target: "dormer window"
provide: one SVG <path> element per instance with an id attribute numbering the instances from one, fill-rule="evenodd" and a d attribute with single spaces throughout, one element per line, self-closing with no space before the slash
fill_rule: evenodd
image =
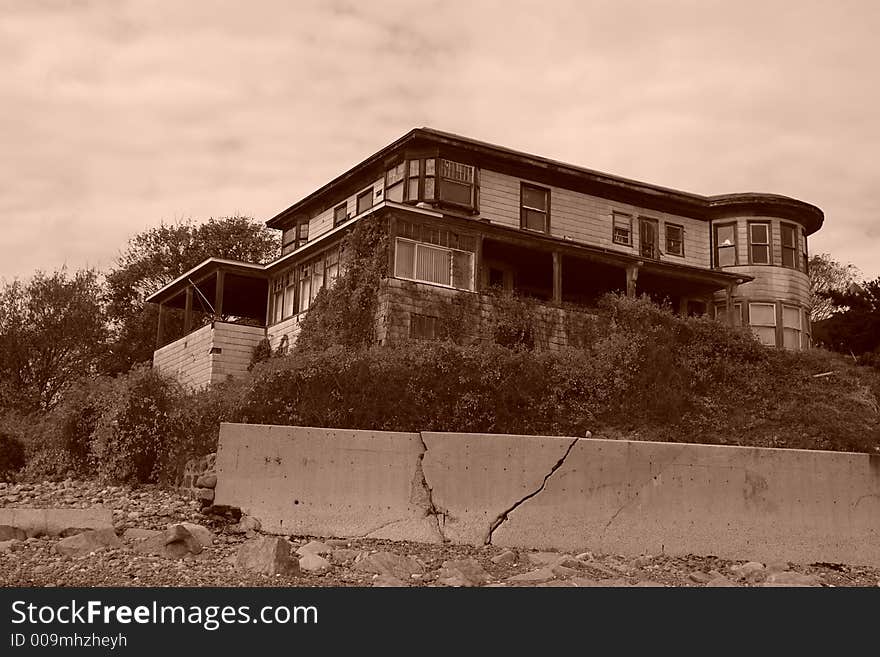
<path id="1" fill-rule="evenodd" d="M 477 210 L 478 184 L 476 167 L 449 160 L 432 158 L 406 160 L 406 201 L 413 203 L 423 202 L 473 211 Z"/>

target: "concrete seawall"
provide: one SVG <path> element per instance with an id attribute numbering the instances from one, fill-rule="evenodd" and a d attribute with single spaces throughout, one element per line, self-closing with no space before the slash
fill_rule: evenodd
<path id="1" fill-rule="evenodd" d="M 216 503 L 237 506 L 261 519 L 264 529 L 275 533 L 481 544 L 564 550 L 584 550 L 631 555 L 650 553 L 715 555 L 723 558 L 844 563 L 880 566 L 880 458 L 865 454 L 575 438 L 486 434 L 376 432 L 258 425 L 223 424 L 218 448 Z"/>

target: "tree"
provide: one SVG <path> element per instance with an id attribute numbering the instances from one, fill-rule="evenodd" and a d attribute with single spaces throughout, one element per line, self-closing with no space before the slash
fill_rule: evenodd
<path id="1" fill-rule="evenodd" d="M 830 292 L 829 296 L 834 308 L 840 309 L 828 318 L 817 323 L 814 328 L 814 336 L 827 346 L 837 351 L 860 355 L 880 349 L 880 276 L 875 280 L 858 285 L 853 284 L 846 292 Z"/>
<path id="2" fill-rule="evenodd" d="M 158 312 L 156 305 L 143 303 L 147 296 L 209 257 L 217 257 L 250 262 L 265 263 L 277 257 L 279 250 L 279 236 L 263 224 L 247 217 L 231 216 L 198 223 L 191 220 L 149 229 L 130 239 L 126 248 L 106 277 L 108 312 L 113 338 L 110 354 L 102 369 L 111 374 L 128 371 L 134 364 L 151 360 L 154 349 Z"/>
<path id="3" fill-rule="evenodd" d="M 860 272 L 852 263 L 844 265 L 832 259 L 831 254 L 823 253 L 811 257 L 809 261 L 810 294 L 812 306 L 810 318 L 812 323 L 827 319 L 835 310 L 835 305 L 830 295 L 834 293 L 843 293 L 862 276 Z"/>
<path id="4" fill-rule="evenodd" d="M 81 270 L 70 276 L 62 269 L 51 274 L 37 271 L 27 283 L 19 280 L 4 284 L 0 290 L 0 408 L 17 408 L 26 411 L 51 408 L 58 401 L 65 386 L 72 381 L 93 371 L 107 348 L 101 288 L 97 273 L 93 270 Z"/>

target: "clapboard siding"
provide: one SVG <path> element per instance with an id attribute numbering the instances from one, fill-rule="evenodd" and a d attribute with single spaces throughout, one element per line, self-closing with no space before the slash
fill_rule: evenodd
<path id="1" fill-rule="evenodd" d="M 792 302 L 802 307 L 809 307 L 810 303 L 809 280 L 808 276 L 802 272 L 793 269 L 774 266 L 743 265 L 725 268 L 725 271 L 742 273 L 756 278 L 755 280 L 737 286 L 735 297 L 753 300 L 778 300 Z M 724 294 L 716 295 L 717 300 L 723 300 Z"/>
<path id="2" fill-rule="evenodd" d="M 334 211 L 344 200 L 347 206 L 347 213 L 353 218 L 356 214 L 356 204 L 357 196 L 368 188 L 366 184 L 359 192 L 344 199 L 340 199 L 334 202 L 330 207 L 310 218 L 309 223 L 309 241 L 335 228 L 333 223 Z M 384 178 L 380 178 L 372 184 L 374 205 L 384 199 Z"/>
<path id="3" fill-rule="evenodd" d="M 283 337 L 287 334 L 288 340 L 288 346 L 292 346 L 300 329 L 300 324 L 305 315 L 304 313 L 300 313 L 271 326 L 267 327 L 267 337 L 273 350 L 278 348 Z"/>
<path id="4" fill-rule="evenodd" d="M 625 253 L 638 254 L 639 244 L 639 216 L 657 220 L 660 228 L 660 260 L 701 267 L 710 267 L 709 225 L 704 221 L 608 200 L 563 188 L 550 186 L 550 232 L 554 237 L 567 238 L 578 243 L 593 245 Z M 547 187 L 539 183 L 484 169 L 481 173 L 480 202 L 480 218 L 502 225 L 520 228 L 520 183 L 525 182 Z M 615 211 L 631 215 L 633 219 L 632 232 L 633 246 L 612 243 L 612 213 Z M 667 223 L 684 226 L 684 257 L 665 254 L 665 227 Z"/>

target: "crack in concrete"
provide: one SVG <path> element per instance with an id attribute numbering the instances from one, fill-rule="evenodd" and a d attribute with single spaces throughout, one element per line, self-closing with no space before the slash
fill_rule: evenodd
<path id="1" fill-rule="evenodd" d="M 539 488 L 521 499 L 497 516 L 490 526 L 486 537 L 484 541 L 484 545 L 491 545 L 494 532 L 508 519 L 510 513 L 527 501 L 542 492 L 551 476 L 561 467 L 574 447 L 580 439 L 576 437 L 569 445 L 565 452 L 544 478 Z"/>
<path id="2" fill-rule="evenodd" d="M 418 432 L 419 438 L 422 445 L 422 451 L 417 462 L 416 469 L 416 477 L 420 477 L 420 485 L 427 494 L 427 502 L 425 510 L 425 517 L 433 517 L 436 530 L 443 543 L 449 542 L 443 531 L 448 513 L 445 509 L 441 509 L 436 506 L 433 497 L 433 489 L 428 483 L 424 473 L 423 464 L 424 459 L 427 454 L 428 447 L 421 432 Z"/>

